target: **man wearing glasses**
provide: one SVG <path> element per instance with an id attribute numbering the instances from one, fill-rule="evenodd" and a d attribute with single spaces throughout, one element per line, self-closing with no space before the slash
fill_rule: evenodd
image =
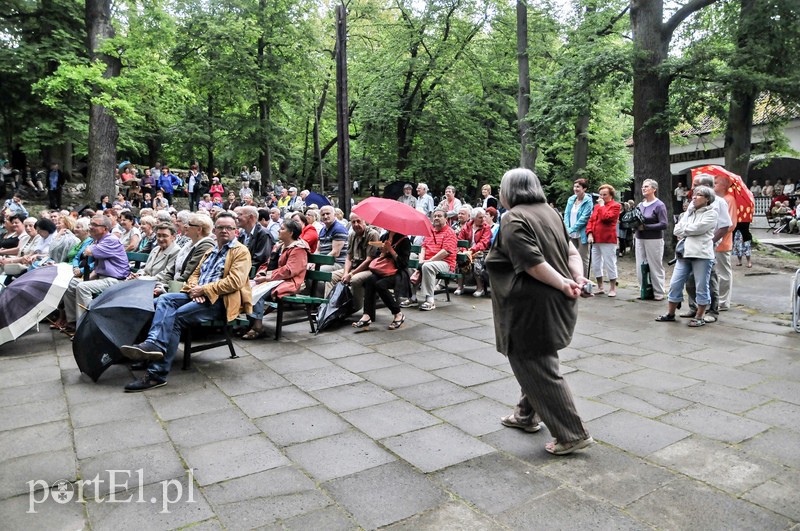
<path id="1" fill-rule="evenodd" d="M 91 258 L 94 262 L 94 267 L 87 282 L 77 278 L 72 280 L 65 293 L 63 300 L 67 323 L 65 330 L 68 334 L 74 333 L 77 321 L 90 305 L 93 297 L 113 285 L 126 279 L 130 274 L 129 262 L 123 244 L 115 237 L 111 235 L 113 221 L 109 216 L 97 215 L 90 220 L 89 233 L 94 242 L 84 249 L 83 255 Z"/>
<path id="2" fill-rule="evenodd" d="M 180 293 L 167 293 L 157 299 L 155 315 L 146 340 L 142 343 L 120 347 L 121 354 L 133 360 L 149 362 L 145 376 L 126 385 L 125 392 L 138 392 L 166 385 L 166 379 L 177 351 L 182 328 L 206 320 L 218 319 L 233 320 L 238 314 L 252 312 L 252 295 L 248 277 L 251 267 L 250 251 L 237 240 L 237 226 L 235 216 L 224 211 L 217 216 L 214 230 L 216 243 L 205 255 L 199 266 L 189 278 Z"/>

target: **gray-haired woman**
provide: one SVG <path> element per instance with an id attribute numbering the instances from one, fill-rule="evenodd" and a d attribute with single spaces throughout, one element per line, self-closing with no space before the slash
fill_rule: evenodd
<path id="1" fill-rule="evenodd" d="M 559 370 L 558 350 L 569 345 L 577 318 L 577 300 L 588 281 L 584 276 L 582 259 L 570 241 L 566 227 L 557 213 L 548 205 L 539 180 L 532 171 L 520 168 L 507 172 L 503 177 L 500 188 L 500 202 L 507 209 L 498 234 L 486 260 L 490 280 L 497 349 L 508 357 L 513 372 L 522 389 L 522 397 L 514 413 L 502 418 L 502 424 L 529 432 L 539 431 L 542 420 L 556 439 L 545 446 L 546 451 L 558 455 L 568 454 L 594 444 L 577 412 L 572 395 Z"/>

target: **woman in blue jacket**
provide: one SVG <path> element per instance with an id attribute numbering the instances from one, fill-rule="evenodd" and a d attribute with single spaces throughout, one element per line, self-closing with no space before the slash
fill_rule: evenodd
<path id="1" fill-rule="evenodd" d="M 165 166 L 162 169 L 162 173 L 157 182 L 157 190 L 161 190 L 163 192 L 163 196 L 167 199 L 169 205 L 172 205 L 172 201 L 175 188 L 181 184 L 181 181 L 171 172 L 169 168 Z"/>
<path id="2" fill-rule="evenodd" d="M 569 198 L 563 215 L 568 234 L 573 244 L 578 250 L 583 262 L 584 276 L 588 276 L 589 247 L 587 239 L 586 227 L 593 211 L 593 202 L 591 196 L 586 193 L 588 189 L 588 183 L 586 179 L 580 178 L 574 181 L 573 187 L 574 195 Z"/>

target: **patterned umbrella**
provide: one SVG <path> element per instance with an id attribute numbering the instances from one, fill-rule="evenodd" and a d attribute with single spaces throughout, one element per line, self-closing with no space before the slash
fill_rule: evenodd
<path id="1" fill-rule="evenodd" d="M 703 173 L 715 176 L 719 176 L 727 178 L 731 184 L 727 192 L 733 194 L 735 200 L 737 205 L 737 222 L 753 222 L 755 200 L 753 194 L 745 184 L 740 176 L 727 170 L 723 167 L 718 165 L 708 165 L 692 169 L 692 175 L 693 179 L 697 174 Z"/>
<path id="2" fill-rule="evenodd" d="M 40 267 L 28 272 L 14 280 L 11 284 L 0 293 L 0 345 L 16 339 L 27 331 L 35 326 L 50 313 L 56 309 L 73 276 L 72 267 L 68 264 L 58 264 L 54 266 Z"/>

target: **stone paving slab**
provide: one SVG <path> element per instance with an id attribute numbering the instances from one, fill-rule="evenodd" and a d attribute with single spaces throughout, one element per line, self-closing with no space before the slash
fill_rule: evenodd
<path id="1" fill-rule="evenodd" d="M 556 459 L 544 450 L 548 430 L 533 434 L 503 427 L 498 419 L 515 405 L 520 392 L 507 360 L 495 351 L 490 299 L 455 296 L 449 304 L 439 293 L 435 312 L 409 311 L 406 325 L 394 332 L 379 326 L 364 334 L 342 323 L 314 336 L 303 323 L 288 327 L 282 341 L 235 341 L 240 359 L 229 360 L 225 348 L 194 355 L 191 371 L 173 370 L 167 386 L 140 394 L 124 394 L 121 387 L 135 376 L 124 364 L 110 367 L 96 384 L 78 372 L 68 339 L 47 329 L 29 333 L 16 342 L 0 346 L 0 372 L 8 384 L 0 390 L 0 504 L 4 529 L 286 529 L 470 529 L 786 529 L 800 526 L 796 495 L 800 487 L 800 337 L 787 327 L 785 316 L 761 315 L 738 307 L 724 314 L 720 322 L 697 330 L 652 322 L 664 305 L 633 300 L 634 290 L 623 286 L 617 299 L 581 300 L 574 342 L 560 353 L 562 373 L 575 394 L 577 408 L 598 445 L 575 455 Z M 141 497 L 141 502 L 114 505 L 106 499 L 61 505 L 49 498 L 29 514 L 29 482 L 39 479 L 33 496 L 42 498 L 55 481 L 106 479 L 85 486 L 85 496 Z M 183 497 L 161 514 L 164 484 L 183 488 Z M 126 484 L 110 485 L 110 470 L 132 475 Z M 144 476 L 140 488 L 135 479 L 138 470 Z"/>

